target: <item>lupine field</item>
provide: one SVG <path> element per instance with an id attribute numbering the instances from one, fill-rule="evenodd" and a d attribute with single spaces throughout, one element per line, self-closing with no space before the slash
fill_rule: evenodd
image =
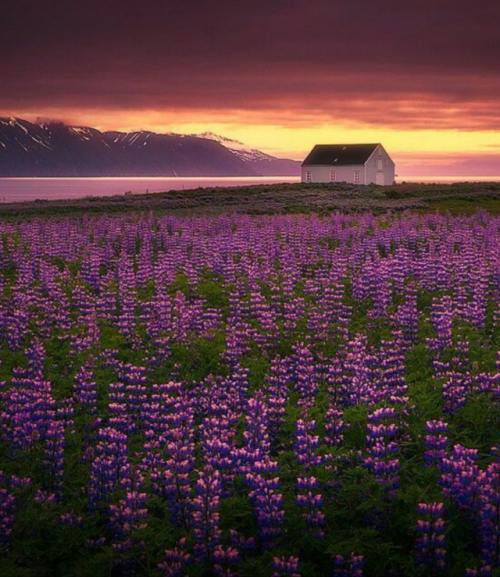
<path id="1" fill-rule="evenodd" d="M 446 575 L 487 577 L 500 574 L 500 312 L 500 219 L 481 212 L 469 217 L 431 214 L 295 216 L 165 216 L 138 213 L 114 216 L 43 218 L 0 222 L 0 576 L 5 577 L 66 576 L 206 576 L 333 577 Z"/>

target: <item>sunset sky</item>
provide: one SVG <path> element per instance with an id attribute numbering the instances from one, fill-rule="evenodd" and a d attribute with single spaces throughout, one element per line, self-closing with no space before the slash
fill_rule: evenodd
<path id="1" fill-rule="evenodd" d="M 251 2 L 211 0 L 113 1 L 48 1 L 6 0 L 0 15 L 0 115 L 15 115 L 31 120 L 50 118 L 107 129 L 130 130 L 144 129 L 185 133 L 213 131 L 277 155 L 301 159 L 314 143 L 357 142 L 382 142 L 397 161 L 399 175 L 500 175 L 500 3 L 493 0 L 341 0 L 255 0 Z"/>

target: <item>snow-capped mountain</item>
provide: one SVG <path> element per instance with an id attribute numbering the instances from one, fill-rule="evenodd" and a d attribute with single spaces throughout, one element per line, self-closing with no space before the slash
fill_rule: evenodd
<path id="1" fill-rule="evenodd" d="M 69 126 L 60 122 L 32 123 L 19 118 L 0 118 L 0 176 L 76 176 L 246 176 L 299 174 L 299 163 L 275 158 L 257 150 L 247 149 L 242 143 L 207 133 L 202 135 L 159 134 L 149 131 L 140 131 L 127 133 L 112 131 L 106 133 L 90 127 Z"/>
<path id="2" fill-rule="evenodd" d="M 256 149 L 249 148 L 239 141 L 230 139 L 226 137 L 215 134 L 211 132 L 204 132 L 204 133 L 192 135 L 197 137 L 218 142 L 228 149 L 244 161 L 251 161 L 268 159 L 276 159 L 273 157 Z"/>
<path id="3" fill-rule="evenodd" d="M 248 148 L 246 145 L 239 141 L 215 134 L 212 132 L 205 132 L 194 136 L 201 138 L 218 142 L 259 173 L 264 176 L 271 176 L 275 175 L 279 176 L 300 175 L 300 162 L 289 159 L 280 159 L 265 153 L 257 149 Z"/>

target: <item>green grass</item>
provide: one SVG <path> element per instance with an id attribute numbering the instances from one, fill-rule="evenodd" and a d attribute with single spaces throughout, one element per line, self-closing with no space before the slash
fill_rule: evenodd
<path id="1" fill-rule="evenodd" d="M 5 203 L 0 206 L 0 218 L 24 219 L 39 216 L 52 216 L 149 212 L 180 215 L 232 213 L 236 212 L 248 214 L 328 214 L 335 211 L 350 212 L 368 211 L 379 214 L 390 211 L 416 210 L 426 212 L 449 210 L 455 214 L 468 214 L 482 208 L 497 215 L 500 198 L 500 183 L 481 183 L 439 184 L 401 184 L 383 187 L 370 185 L 285 183 L 230 187 L 202 188 L 190 190 L 176 190 L 159 193 L 118 195 L 109 197 L 95 197 L 70 200 L 36 201 L 17 203 Z"/>
<path id="2" fill-rule="evenodd" d="M 464 215 L 468 216 L 473 214 L 479 210 L 482 210 L 493 215 L 500 215 L 500 199 L 486 199 L 480 198 L 476 199 L 472 198 L 464 199 L 456 198 L 458 199 L 451 199 L 430 201 L 424 211 L 429 212 L 437 210 L 442 213 L 448 212 L 453 215 Z"/>

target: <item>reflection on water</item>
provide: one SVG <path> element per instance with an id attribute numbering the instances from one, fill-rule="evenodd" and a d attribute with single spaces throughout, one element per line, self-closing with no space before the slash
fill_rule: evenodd
<path id="1" fill-rule="evenodd" d="M 0 201 L 5 202 L 45 199 L 53 200 L 60 199 L 73 199 L 91 196 L 110 196 L 129 192 L 138 194 L 173 190 L 192 189 L 200 187 L 221 187 L 284 182 L 298 182 L 301 177 L 206 177 L 202 178 L 160 177 L 125 177 L 123 178 L 8 178 L 0 179 Z"/>

